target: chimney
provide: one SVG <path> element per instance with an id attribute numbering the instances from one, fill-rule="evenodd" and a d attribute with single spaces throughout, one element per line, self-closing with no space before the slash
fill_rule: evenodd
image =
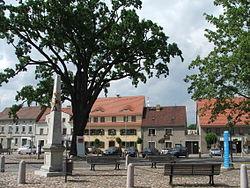
<path id="1" fill-rule="evenodd" d="M 156 111 L 160 111 L 160 105 L 158 105 L 160 104 L 156 105 Z"/>

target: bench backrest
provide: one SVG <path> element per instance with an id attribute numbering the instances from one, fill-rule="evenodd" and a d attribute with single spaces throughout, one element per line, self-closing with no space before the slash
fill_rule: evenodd
<path id="1" fill-rule="evenodd" d="M 87 159 L 87 163 L 115 163 L 119 160 L 120 160 L 122 159 L 118 156 L 87 156 L 86 161 Z"/>
<path id="2" fill-rule="evenodd" d="M 220 171 L 221 163 L 201 163 L 203 164 L 197 163 L 174 163 L 172 164 L 165 164 L 164 173 L 164 175 L 219 175 L 220 173 Z"/>
<path id="3" fill-rule="evenodd" d="M 147 156 L 147 159 L 151 162 L 170 162 L 175 161 L 175 156 L 168 154 L 167 155 L 163 155 L 153 156 Z"/>

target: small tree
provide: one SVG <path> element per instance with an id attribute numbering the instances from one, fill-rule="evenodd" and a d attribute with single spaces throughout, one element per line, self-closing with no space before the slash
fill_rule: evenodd
<path id="1" fill-rule="evenodd" d="M 205 141 L 206 141 L 209 148 L 211 148 L 212 143 L 213 144 L 216 144 L 218 139 L 217 135 L 214 133 L 208 133 L 205 137 Z"/>
<path id="2" fill-rule="evenodd" d="M 94 142 L 95 147 L 98 148 L 99 148 L 100 141 L 97 137 Z"/>
<path id="3" fill-rule="evenodd" d="M 121 146 L 122 141 L 120 137 L 118 137 L 117 136 L 116 141 L 119 145 L 120 148 Z"/>
<path id="4" fill-rule="evenodd" d="M 191 124 L 186 128 L 189 130 L 196 130 L 197 127 L 196 124 Z"/>
<path id="5" fill-rule="evenodd" d="M 138 143 L 136 144 L 142 144 L 143 140 L 142 138 L 138 137 L 136 142 Z"/>

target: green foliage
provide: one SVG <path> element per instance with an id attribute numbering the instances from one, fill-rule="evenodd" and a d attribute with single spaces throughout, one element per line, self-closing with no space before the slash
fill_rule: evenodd
<path id="1" fill-rule="evenodd" d="M 116 139 L 116 141 L 119 145 L 120 146 L 122 142 L 121 138 L 120 137 L 116 137 L 115 141 Z"/>
<path id="2" fill-rule="evenodd" d="M 16 122 L 19 118 L 17 114 L 18 111 L 22 108 L 22 104 L 14 104 L 14 106 L 13 104 L 11 108 L 10 108 L 8 113 L 9 117 L 13 119 L 13 122 Z"/>
<path id="3" fill-rule="evenodd" d="M 197 129 L 197 125 L 195 124 L 190 124 L 187 128 L 187 129 L 192 130 L 196 130 Z"/>
<path id="4" fill-rule="evenodd" d="M 4 39 L 15 48 L 15 52 L 19 61 L 14 68 L 8 68 L 0 73 L 0 86 L 19 73 L 27 70 L 29 66 L 36 66 L 36 77 L 39 81 L 44 80 L 44 85 L 42 84 L 35 89 L 30 86 L 26 87 L 18 93 L 16 99 L 25 101 L 30 105 L 32 100 L 40 104 L 44 105 L 48 104 L 51 92 L 51 76 L 55 73 L 60 75 L 63 83 L 63 99 L 70 100 L 72 105 L 74 134 L 73 136 L 72 147 L 76 148 L 76 135 L 82 135 L 88 119 L 89 113 L 95 101 L 102 90 L 107 91 L 111 81 L 119 80 L 125 78 L 131 79 L 133 85 L 137 86 L 139 82 L 145 83 L 148 79 L 154 76 L 158 77 L 162 76 L 167 77 L 169 73 L 167 64 L 171 62 L 171 58 L 178 56 L 183 60 L 182 53 L 175 43 L 168 43 L 168 37 L 163 33 L 163 28 L 150 20 L 140 19 L 135 10 L 140 9 L 142 5 L 141 0 L 113 0 L 108 1 L 109 7 L 103 0 L 86 0 L 82 1 L 70 0 L 45 0 L 33 0 L 31 1 L 19 1 L 18 5 L 12 5 L 2 1 L 0 3 L 0 38 Z"/>
<path id="5" fill-rule="evenodd" d="M 165 143 L 165 138 L 160 138 L 158 141 L 158 143 L 162 144 Z"/>
<path id="6" fill-rule="evenodd" d="M 143 139 L 139 137 L 138 137 L 136 142 L 138 143 L 136 144 L 142 144 L 143 143 Z"/>
<path id="7" fill-rule="evenodd" d="M 238 0 L 234 1 L 230 0 L 215 0 L 214 5 L 223 7 L 223 13 L 217 17 L 211 15 L 205 14 L 207 21 L 215 26 L 215 30 L 206 29 L 206 38 L 214 45 L 214 49 L 209 53 L 207 57 L 203 58 L 199 56 L 190 64 L 189 69 L 198 69 L 198 73 L 186 77 L 185 82 L 191 82 L 191 86 L 188 88 L 189 93 L 193 93 L 192 99 L 197 100 L 203 98 L 216 98 L 218 99 L 212 108 L 212 114 L 213 112 L 212 120 L 216 118 L 217 114 L 224 113 L 226 109 L 232 109 L 232 115 L 236 113 L 240 113 L 236 119 L 240 117 L 243 114 L 248 114 L 250 110 L 250 38 L 249 29 L 250 25 L 249 12 L 249 0 Z M 247 99 L 239 103 L 235 103 L 231 98 L 234 97 L 243 97 Z"/>
<path id="8" fill-rule="evenodd" d="M 205 137 L 205 141 L 206 141 L 208 146 L 211 146 L 212 144 L 216 144 L 218 140 L 218 138 L 216 134 L 214 133 L 208 133 Z"/>
<path id="9" fill-rule="evenodd" d="M 94 141 L 94 144 L 96 148 L 99 148 L 100 141 L 97 137 Z"/>

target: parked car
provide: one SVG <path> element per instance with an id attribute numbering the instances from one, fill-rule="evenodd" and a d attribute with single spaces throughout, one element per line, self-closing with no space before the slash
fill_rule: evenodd
<path id="1" fill-rule="evenodd" d="M 102 150 L 98 148 L 94 147 L 88 147 L 90 148 L 86 148 L 87 155 L 88 154 L 102 154 Z"/>
<path id="2" fill-rule="evenodd" d="M 212 148 L 214 149 L 210 149 L 209 154 L 212 156 L 221 156 L 222 155 L 222 151 L 218 148 Z"/>
<path id="3" fill-rule="evenodd" d="M 148 149 L 150 148 L 144 148 L 141 153 L 143 158 L 147 156 L 148 155 L 158 155 L 161 153 L 155 148 Z"/>
<path id="4" fill-rule="evenodd" d="M 126 156 L 127 155 L 134 157 L 136 157 L 138 152 L 136 148 L 134 147 L 130 147 L 128 149 L 127 147 L 124 151 L 124 155 Z"/>
<path id="5" fill-rule="evenodd" d="M 188 157 L 188 149 L 185 147 L 176 147 L 172 149 L 168 152 L 171 154 L 177 157 L 182 156 Z"/>
<path id="6" fill-rule="evenodd" d="M 161 150 L 161 154 L 164 154 L 162 155 L 167 154 L 169 153 L 171 149 L 169 148 L 162 148 Z"/>
<path id="7" fill-rule="evenodd" d="M 17 153 L 20 154 L 35 154 L 36 152 L 36 147 L 34 146 L 30 147 L 32 146 L 24 145 L 26 146 L 22 146 L 22 147 L 17 149 Z"/>
<path id="8" fill-rule="evenodd" d="M 120 155 L 121 156 L 122 155 L 122 151 L 121 148 L 117 147 L 109 147 L 108 149 L 104 150 L 102 154 L 105 155 Z"/>

